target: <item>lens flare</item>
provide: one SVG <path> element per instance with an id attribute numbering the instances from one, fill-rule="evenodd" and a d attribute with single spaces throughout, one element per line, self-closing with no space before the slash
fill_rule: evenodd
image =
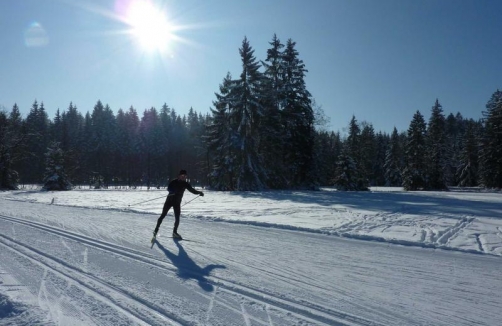
<path id="1" fill-rule="evenodd" d="M 49 39 L 46 31 L 41 24 L 37 22 L 32 22 L 26 30 L 24 34 L 24 42 L 27 47 L 42 47 L 48 45 Z"/>

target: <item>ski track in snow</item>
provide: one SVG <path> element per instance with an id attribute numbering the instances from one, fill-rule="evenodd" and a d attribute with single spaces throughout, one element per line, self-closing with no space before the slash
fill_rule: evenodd
<path id="1" fill-rule="evenodd" d="M 232 193 L 208 192 L 209 196 L 204 197 L 190 203 L 190 212 L 184 212 L 184 216 L 198 219 L 328 234 L 358 239 L 429 248 L 437 248 L 467 252 L 474 252 L 502 256 L 502 242 L 497 234 L 502 224 L 502 199 L 499 193 L 465 192 L 419 192 L 415 193 L 384 189 L 379 192 L 359 193 L 341 193 L 328 189 L 320 192 L 283 191 L 256 193 Z M 157 215 L 162 204 L 163 198 L 133 207 L 128 206 L 127 201 L 140 202 L 141 196 L 155 196 L 164 190 L 134 191 L 101 190 L 95 191 L 81 190 L 59 194 L 16 191 L 6 199 L 17 201 L 49 204 L 57 196 L 56 205 L 101 209 L 111 212 L 118 213 L 125 211 Z M 476 234 L 484 234 L 491 238 L 482 251 L 476 239 Z M 91 226 L 93 237 L 109 236 L 97 225 Z M 84 194 L 90 201 L 81 202 L 79 194 Z M 124 241 L 122 233 L 113 240 L 118 242 Z M 65 222 L 61 220 L 60 225 L 66 226 Z M 483 228 L 480 233 L 478 226 Z"/>
<path id="2" fill-rule="evenodd" d="M 297 192 L 276 192 L 260 195 L 249 193 L 235 195 L 207 193 L 208 199 L 194 201 L 189 210 L 183 210 L 181 228 L 189 231 L 188 242 L 177 242 L 165 237 L 172 224 L 172 211 L 165 220 L 158 239 L 150 249 L 151 231 L 162 203 L 139 210 L 126 210 L 109 198 L 119 198 L 117 192 L 98 192 L 110 208 L 97 201 L 74 205 L 68 204 L 76 193 L 53 194 L 17 192 L 1 194 L 0 200 L 0 326 L 21 324 L 46 325 L 258 325 L 495 325 L 500 318 L 502 283 L 498 272 L 502 267 L 502 222 L 499 196 L 440 193 L 430 197 L 426 194 L 349 194 Z M 455 196 L 470 201 L 466 205 Z M 86 198 L 96 193 L 86 191 Z M 218 202 L 209 199 L 214 194 Z"/>
<path id="3" fill-rule="evenodd" d="M 47 306 L 53 320 L 59 320 L 50 308 L 52 304 L 46 295 L 45 282 L 48 270 L 62 276 L 88 290 L 92 290 L 100 298 L 106 298 L 108 303 L 112 303 L 116 309 L 139 321 L 145 321 L 149 324 L 162 324 L 168 321 L 172 324 L 187 325 L 189 321 L 177 320 L 175 315 L 169 315 L 160 307 L 149 305 L 140 308 L 145 312 L 129 309 L 121 302 L 133 299 L 139 301 L 134 295 L 118 289 L 104 280 L 98 280 L 94 277 L 90 277 L 87 272 L 87 254 L 85 254 L 84 261 L 82 268 L 74 267 L 62 261 L 57 257 L 52 256 L 27 245 L 23 245 L 13 239 L 0 235 L 0 244 L 28 258 L 35 263 L 43 265 L 45 269 L 39 293 L 39 303 L 41 307 Z M 338 325 L 351 325 L 347 321 L 359 325 L 378 325 L 378 324 L 353 316 L 335 311 L 327 307 L 306 306 L 302 303 L 276 298 L 273 294 L 269 294 L 264 291 L 241 286 L 220 278 L 215 278 L 210 282 L 217 285 L 219 290 L 244 299 L 244 302 L 254 302 L 270 309 L 294 315 L 301 320 L 315 324 Z M 28 222 L 8 216 L 0 215 L 1 219 L 48 232 L 70 240 L 75 240 L 88 246 L 92 246 L 105 251 L 157 267 L 173 273 L 174 267 L 166 267 L 166 263 L 152 256 L 124 247 L 104 242 L 62 230 L 55 227 L 50 227 L 34 222 Z M 251 324 L 250 320 L 263 325 L 269 324 L 246 313 L 244 303 L 240 303 L 240 311 L 247 326 Z M 162 321 L 147 318 L 148 313 L 164 317 Z M 217 300 L 212 296 L 209 306 L 209 312 Z M 227 304 L 226 308 L 238 312 L 236 309 Z M 266 316 L 269 321 L 270 316 Z"/>

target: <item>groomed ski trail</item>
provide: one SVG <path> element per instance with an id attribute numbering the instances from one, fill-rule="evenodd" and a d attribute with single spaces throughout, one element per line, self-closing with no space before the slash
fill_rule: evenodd
<path id="1" fill-rule="evenodd" d="M 493 325 L 502 307 L 502 284 L 498 272 L 502 267 L 502 260 L 498 257 L 402 246 L 341 238 L 313 233 L 189 219 L 183 219 L 183 228 L 193 238 L 205 242 L 176 242 L 161 235 L 150 250 L 151 229 L 157 216 L 86 208 L 54 206 L 32 203 L 20 203 L 22 209 L 0 214 L 0 270 L 17 281 L 18 287 L 26 287 L 33 296 L 34 305 L 46 313 L 43 325 L 60 324 L 64 320 L 84 325 L 118 324 L 129 325 L 147 324 L 212 325 L 441 325 Z M 163 225 L 161 232 L 169 232 L 169 225 Z"/>
<path id="2" fill-rule="evenodd" d="M 89 272 L 84 268 L 76 266 L 57 257 L 23 243 L 18 239 L 11 238 L 0 234 L 0 245 L 20 256 L 27 258 L 32 264 L 43 267 L 45 276 L 48 271 L 85 291 L 92 291 L 95 297 L 127 317 L 135 323 L 147 325 L 188 325 L 193 321 L 183 320 L 159 306 L 135 295 Z M 301 321 L 314 325 L 380 325 L 380 324 L 326 307 L 279 298 L 263 289 L 255 289 L 240 285 L 223 278 L 212 276 L 204 279 L 215 288 L 214 292 L 224 293 L 253 305 L 261 305 L 267 313 L 267 320 L 272 320 L 273 312 L 285 315 L 289 315 L 288 319 L 294 316 L 297 323 Z M 112 255 L 142 263 L 174 275 L 178 269 L 172 264 L 154 255 L 104 241 L 96 240 L 89 237 L 32 221 L 28 221 L 10 216 L 0 215 L 0 220 L 7 221 L 61 237 L 60 242 L 67 245 L 68 241 L 74 241 Z M 219 300 L 215 293 L 211 296 L 203 295 L 209 302 L 209 314 L 215 305 L 221 305 L 234 312 L 242 315 L 243 320 L 264 325 L 277 325 L 277 320 L 274 324 L 255 317 L 246 311 L 242 302 L 236 308 L 222 300 Z M 153 243 L 164 250 L 159 237 Z M 187 249 L 194 253 L 203 256 L 195 250 Z M 163 240 L 174 240 L 168 237 Z"/>

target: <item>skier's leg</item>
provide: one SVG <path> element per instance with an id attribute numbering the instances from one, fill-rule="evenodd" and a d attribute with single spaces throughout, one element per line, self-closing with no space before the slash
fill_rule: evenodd
<path id="1" fill-rule="evenodd" d="M 177 234 L 177 230 L 180 222 L 180 213 L 181 209 L 179 204 L 175 204 L 173 207 L 174 210 L 175 220 L 173 231 L 173 233 Z"/>
<path id="2" fill-rule="evenodd" d="M 154 234 L 156 234 L 159 230 L 160 226 L 163 220 L 167 214 L 169 210 L 172 206 L 170 198 L 168 198 L 170 197 L 166 198 L 165 204 L 164 204 L 162 212 L 157 222 L 156 229 L 155 227 Z"/>

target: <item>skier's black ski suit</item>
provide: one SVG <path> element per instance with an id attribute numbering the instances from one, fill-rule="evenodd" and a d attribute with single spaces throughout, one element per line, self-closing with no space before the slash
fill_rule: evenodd
<path id="1" fill-rule="evenodd" d="M 174 209 L 175 221 L 173 231 L 176 235 L 180 220 L 181 207 L 180 207 L 184 192 L 187 188 L 192 194 L 202 195 L 202 192 L 196 190 L 186 181 L 178 179 L 175 179 L 169 183 L 168 188 L 169 193 L 167 197 L 163 208 L 162 213 L 157 222 L 155 233 L 157 233 L 163 220 L 171 207 Z"/>

